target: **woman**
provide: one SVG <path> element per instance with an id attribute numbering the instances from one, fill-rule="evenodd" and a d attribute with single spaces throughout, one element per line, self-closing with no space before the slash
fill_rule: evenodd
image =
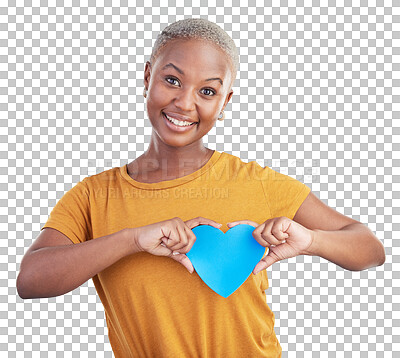
<path id="1" fill-rule="evenodd" d="M 147 113 L 153 128 L 150 145 L 145 153 L 127 165 L 85 178 L 60 199 L 38 237 L 24 256 L 17 282 L 19 295 L 23 298 L 53 297 L 67 293 L 92 278 L 105 309 L 110 341 L 116 357 L 281 357 L 281 348 L 274 332 L 274 316 L 266 303 L 265 290 L 268 286 L 266 268 L 277 261 L 299 255 L 318 255 L 349 270 L 360 270 L 383 264 L 385 257 L 383 246 L 366 226 L 333 210 L 320 201 L 307 186 L 296 180 L 253 162 L 245 163 L 233 155 L 208 149 L 203 144 L 202 139 L 224 115 L 224 109 L 233 94 L 232 87 L 238 68 L 238 54 L 232 39 L 217 25 L 202 19 L 186 19 L 170 25 L 158 36 L 144 74 L 144 95 L 147 99 Z M 254 225 L 253 237 L 269 251 L 241 287 L 225 299 L 208 288 L 195 271 L 187 255 L 196 239 L 191 229 L 199 225 L 210 225 L 225 231 L 240 223 Z"/>

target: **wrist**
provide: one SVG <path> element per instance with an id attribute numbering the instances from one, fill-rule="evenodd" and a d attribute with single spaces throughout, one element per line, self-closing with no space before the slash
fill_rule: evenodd
<path id="1" fill-rule="evenodd" d="M 314 229 L 316 230 L 310 230 L 311 232 L 311 240 L 310 244 L 304 252 L 303 254 L 305 255 L 314 256 L 319 256 L 318 252 L 319 252 L 320 241 L 321 239 L 321 234 L 322 230 Z"/>
<path id="2" fill-rule="evenodd" d="M 123 235 L 126 241 L 128 246 L 128 250 L 129 254 L 134 254 L 140 251 L 141 251 L 138 246 L 137 243 L 137 232 L 136 228 L 126 228 L 121 231 L 123 231 Z"/>

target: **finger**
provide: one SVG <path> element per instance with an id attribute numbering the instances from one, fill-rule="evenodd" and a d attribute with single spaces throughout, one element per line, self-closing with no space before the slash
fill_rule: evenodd
<path id="1" fill-rule="evenodd" d="M 286 217 L 280 217 L 275 221 L 273 226 L 271 230 L 271 232 L 278 240 L 283 241 L 289 238 L 289 234 L 286 232 L 290 230 L 291 223 L 292 221 Z"/>
<path id="2" fill-rule="evenodd" d="M 264 234 L 268 237 L 269 241 L 272 245 L 279 245 L 285 242 L 285 241 L 289 236 L 284 230 L 283 224 L 282 220 L 273 220 L 275 221 L 271 221 L 270 225 L 267 225 L 265 231 L 264 229 Z"/>
<path id="3" fill-rule="evenodd" d="M 276 245 L 274 246 L 281 244 L 281 241 L 280 241 L 275 237 L 274 236 L 268 229 L 264 229 L 261 233 L 260 235 L 264 241 L 268 243 L 270 245 Z"/>
<path id="4" fill-rule="evenodd" d="M 166 228 L 162 228 L 161 231 L 164 236 L 162 239 L 163 243 L 165 243 L 168 248 L 172 247 L 178 243 L 179 243 L 180 239 L 179 233 L 177 229 L 177 224 L 173 222 L 171 222 Z"/>
<path id="5" fill-rule="evenodd" d="M 180 250 L 181 253 L 185 253 L 185 254 L 189 252 L 193 246 L 196 240 L 196 237 L 192 230 L 188 228 L 185 228 L 186 234 L 188 238 L 188 243 L 185 247 Z"/>
<path id="6" fill-rule="evenodd" d="M 216 221 L 202 217 L 199 217 L 185 221 L 185 224 L 191 229 L 192 229 L 197 226 L 202 225 L 209 225 L 219 229 L 222 225 L 221 223 L 217 223 Z"/>
<path id="7" fill-rule="evenodd" d="M 282 241 L 286 240 L 289 236 L 286 232 L 283 232 L 281 227 L 279 226 L 281 225 L 274 225 L 271 231 L 271 234 L 278 240 L 282 242 Z"/>
<path id="8" fill-rule="evenodd" d="M 254 276 L 255 275 L 261 271 L 267 268 L 267 263 L 265 261 L 261 260 L 262 261 L 258 262 L 253 271 Z"/>
<path id="9" fill-rule="evenodd" d="M 184 254 L 177 254 L 171 253 L 170 257 L 176 261 L 182 264 L 189 272 L 189 273 L 193 273 L 194 272 L 194 268 L 189 258 Z"/>
<path id="10" fill-rule="evenodd" d="M 265 247 L 270 247 L 270 243 L 262 237 L 261 233 L 265 230 L 266 224 L 265 222 L 257 227 L 256 228 L 252 233 L 254 239 L 261 245 Z"/>
<path id="11" fill-rule="evenodd" d="M 185 255 L 171 250 L 167 248 L 160 248 L 160 255 L 172 258 L 174 260 L 182 264 L 189 272 L 189 273 L 193 273 L 194 272 L 194 268 L 189 258 Z M 159 245 L 163 246 L 162 244 Z"/>
<path id="12" fill-rule="evenodd" d="M 254 276 L 255 275 L 261 271 L 266 269 L 276 262 L 279 261 L 279 258 L 275 255 L 273 251 L 270 250 L 266 256 L 261 260 L 257 264 L 254 269 L 253 272 Z"/>
<path id="13" fill-rule="evenodd" d="M 240 221 L 236 221 L 228 223 L 227 226 L 230 228 L 240 224 L 247 224 L 256 227 L 260 226 L 259 225 L 258 223 L 248 220 L 238 220 Z"/>
<path id="14" fill-rule="evenodd" d="M 159 251 L 158 251 L 157 255 L 164 256 L 171 256 L 173 252 L 162 243 L 161 242 L 159 248 L 158 246 Z"/>
<path id="15" fill-rule="evenodd" d="M 168 247 L 172 250 L 177 251 L 181 249 L 186 246 L 189 240 L 188 241 L 187 235 L 185 229 L 185 225 L 178 225 L 178 226 L 176 229 L 179 235 L 179 241 L 174 245 Z"/>
<path id="16" fill-rule="evenodd" d="M 272 220 L 267 220 L 267 221 L 258 227 L 253 231 L 253 237 L 264 246 L 269 247 L 272 245 L 279 245 L 281 242 L 276 239 L 271 233 L 271 231 L 274 225 L 274 221 Z"/>

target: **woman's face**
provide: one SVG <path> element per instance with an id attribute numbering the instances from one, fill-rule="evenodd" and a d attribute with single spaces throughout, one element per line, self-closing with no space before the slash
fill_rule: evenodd
<path id="1" fill-rule="evenodd" d="M 186 146 L 199 140 L 212 129 L 220 112 L 224 109 L 232 95 L 231 87 L 233 78 L 230 59 L 224 52 L 215 45 L 201 40 L 179 40 L 171 41 L 161 49 L 153 64 L 146 63 L 144 83 L 148 90 L 147 97 L 147 113 L 157 137 L 162 140 L 165 144 L 176 147 Z M 179 120 L 180 122 L 173 124 L 166 116 L 173 120 Z M 189 126 L 182 126 L 190 123 L 194 123 Z"/>

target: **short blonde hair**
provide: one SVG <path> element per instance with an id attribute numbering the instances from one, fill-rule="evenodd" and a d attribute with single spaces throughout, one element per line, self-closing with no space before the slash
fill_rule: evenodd
<path id="1" fill-rule="evenodd" d="M 169 25 L 158 35 L 153 47 L 150 59 L 150 63 L 154 62 L 160 51 L 169 41 L 177 39 L 199 39 L 209 41 L 213 43 L 223 50 L 227 54 L 231 61 L 234 71 L 233 75 L 235 79 L 239 66 L 239 61 L 238 50 L 232 38 L 220 27 L 216 24 L 208 20 L 201 18 L 187 18 L 189 19 L 180 20 Z"/>

